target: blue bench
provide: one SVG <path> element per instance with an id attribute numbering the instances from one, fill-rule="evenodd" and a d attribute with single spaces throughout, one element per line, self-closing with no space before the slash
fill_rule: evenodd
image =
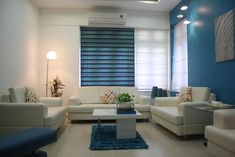
<path id="1" fill-rule="evenodd" d="M 57 133 L 56 129 L 46 128 L 31 128 L 33 129 L 28 129 L 17 132 L 1 137 L 0 138 L 0 157 L 47 157 L 47 153 L 42 151 L 38 151 L 39 148 L 47 145 L 56 141 L 57 139 Z"/>

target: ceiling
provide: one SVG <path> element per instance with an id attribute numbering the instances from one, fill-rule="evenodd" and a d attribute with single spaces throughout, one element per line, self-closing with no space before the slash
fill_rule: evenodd
<path id="1" fill-rule="evenodd" d="M 157 4 L 148 4 L 136 2 L 139 0 L 35 0 L 39 7 L 42 8 L 67 8 L 86 9 L 106 8 L 117 9 L 130 10 L 149 11 L 167 11 L 167 12 L 173 9 L 181 0 L 162 0 Z"/>

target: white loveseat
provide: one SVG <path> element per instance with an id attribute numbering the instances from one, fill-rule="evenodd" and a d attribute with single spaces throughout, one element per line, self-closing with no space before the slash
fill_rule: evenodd
<path id="1" fill-rule="evenodd" d="M 210 113 L 193 108 L 192 105 L 210 105 L 208 101 L 211 94 L 209 88 L 205 87 L 192 87 L 192 102 L 186 102 L 179 104 L 178 103 L 178 97 L 163 97 L 155 98 L 155 106 L 151 107 L 151 114 L 153 122 L 157 123 L 168 129 L 174 133 L 179 136 L 191 135 L 196 134 L 203 134 L 205 129 L 205 126 L 212 123 L 212 116 Z M 181 90 L 182 92 L 183 88 L 183 86 Z"/>
<path id="2" fill-rule="evenodd" d="M 59 128 L 63 123 L 66 117 L 66 113 L 67 111 L 66 107 L 62 107 L 62 99 L 60 98 L 38 98 L 40 99 L 40 103 L 26 103 L 25 100 L 25 88 L 21 87 L 23 88 L 12 88 L 10 98 L 15 102 L 7 102 L 6 96 L 3 96 L 3 101 L 5 102 L 0 102 L 0 135 L 2 135 L 20 130 L 28 128 L 44 127 L 55 128 Z"/>
<path id="3" fill-rule="evenodd" d="M 214 120 L 213 118 L 214 123 L 213 126 L 208 126 L 206 127 L 205 136 L 207 139 L 207 148 L 214 156 L 219 157 L 235 157 L 235 109 L 228 109 L 224 110 L 218 110 L 214 111 Z"/>
<path id="4" fill-rule="evenodd" d="M 93 86 L 91 87 L 79 87 L 78 92 L 78 96 L 73 96 L 69 98 L 68 103 L 68 118 L 71 120 L 93 120 L 92 113 L 95 108 L 99 108 L 103 109 L 110 108 L 116 108 L 116 104 L 104 104 L 101 99 L 101 98 L 104 94 L 107 89 L 111 90 L 118 94 L 121 93 L 129 93 L 130 95 L 134 95 L 134 101 L 136 110 L 137 110 L 141 113 L 142 113 L 141 119 L 149 119 L 150 117 L 150 106 L 151 108 L 150 102 L 150 98 L 139 96 L 138 89 L 134 87 L 126 87 L 98 86 Z"/>

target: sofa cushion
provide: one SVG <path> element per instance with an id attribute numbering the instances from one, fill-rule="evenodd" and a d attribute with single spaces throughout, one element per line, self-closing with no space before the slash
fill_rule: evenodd
<path id="1" fill-rule="evenodd" d="M 117 93 L 109 89 L 106 89 L 105 93 L 99 98 L 101 99 L 103 103 L 111 104 L 115 103 L 115 102 L 117 98 Z"/>
<path id="2" fill-rule="evenodd" d="M 130 95 L 134 95 L 134 99 L 133 97 L 134 103 L 138 103 L 139 97 L 138 88 L 134 87 L 119 87 L 119 93 L 129 93 Z"/>
<path id="3" fill-rule="evenodd" d="M 80 102 L 83 103 L 87 104 L 90 103 L 98 103 L 99 101 L 99 91 L 98 87 L 79 87 L 79 92 Z"/>
<path id="4" fill-rule="evenodd" d="M 140 112 L 150 112 L 151 106 L 150 104 L 135 104 L 135 109 Z"/>
<path id="5" fill-rule="evenodd" d="M 8 89 L 10 94 L 11 101 L 14 102 L 21 103 L 25 103 L 26 102 L 25 99 L 25 94 L 26 90 L 25 87 L 21 87 L 19 88 L 10 88 Z"/>
<path id="6" fill-rule="evenodd" d="M 98 103 L 102 103 L 100 104 L 104 103 L 101 98 L 106 92 L 108 90 L 112 91 L 117 94 L 119 94 L 119 87 L 107 86 L 102 86 L 98 87 L 99 91 L 98 90 L 99 94 L 99 98 Z"/>
<path id="7" fill-rule="evenodd" d="M 39 99 L 35 93 L 30 90 L 30 89 L 26 87 L 25 97 L 25 101 L 28 103 L 39 103 L 40 102 Z"/>
<path id="8" fill-rule="evenodd" d="M 180 92 L 178 99 L 178 104 L 185 102 L 191 102 L 192 100 L 192 88 L 190 87 L 181 87 Z"/>
<path id="9" fill-rule="evenodd" d="M 192 87 L 192 101 L 208 101 L 210 93 L 210 91 L 208 87 Z"/>
<path id="10" fill-rule="evenodd" d="M 179 116 L 178 109 L 178 107 L 162 107 L 152 106 L 151 109 L 151 113 L 171 123 L 175 125 L 182 125 L 183 123 L 183 118 L 180 114 Z"/>
<path id="11" fill-rule="evenodd" d="M 83 105 L 75 106 L 69 106 L 68 108 L 68 112 L 73 112 L 77 113 L 75 112 L 84 113 L 92 113 L 94 109 L 105 109 L 109 108 L 111 109 L 116 108 L 116 104 L 81 104 Z"/>
<path id="12" fill-rule="evenodd" d="M 73 113 L 92 113 L 94 109 L 112 109 L 116 108 L 116 104 L 81 104 L 83 105 L 75 106 L 69 106 L 68 108 L 68 112 Z M 145 105 L 135 104 L 135 109 L 139 111 L 140 112 L 149 112 L 150 110 L 151 105 Z"/>
<path id="13" fill-rule="evenodd" d="M 66 107 L 48 107 L 48 112 L 46 117 L 45 118 L 45 123 L 44 123 L 46 127 L 48 127 L 52 126 L 60 119 L 64 118 L 67 111 Z"/>
<path id="14" fill-rule="evenodd" d="M 214 126 L 207 126 L 206 129 L 205 133 L 205 137 L 210 141 L 211 141 L 216 144 L 221 146 L 222 147 L 227 149 L 230 150 L 230 151 L 235 153 L 235 148 L 234 150 L 235 142 L 235 130 L 233 129 L 224 129 L 218 128 Z"/>

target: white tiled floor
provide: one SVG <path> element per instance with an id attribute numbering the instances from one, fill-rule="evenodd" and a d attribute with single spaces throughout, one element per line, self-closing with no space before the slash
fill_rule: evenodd
<path id="1" fill-rule="evenodd" d="M 176 136 L 162 127 L 155 124 L 151 122 L 138 122 L 137 125 L 137 130 L 145 140 L 149 146 L 149 149 L 135 150 L 120 150 L 98 151 L 92 151 L 89 149 L 91 129 L 92 123 L 80 123 L 66 124 L 65 127 L 60 129 L 60 136 L 57 142 L 43 148 L 44 151 L 45 149 L 48 153 L 48 157 L 212 157 L 208 152 L 206 148 L 203 144 L 204 139 L 195 137 L 184 140 Z"/>

